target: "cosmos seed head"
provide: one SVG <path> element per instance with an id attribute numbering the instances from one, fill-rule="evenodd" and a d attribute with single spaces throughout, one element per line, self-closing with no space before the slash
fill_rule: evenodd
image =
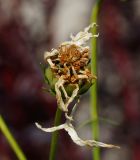
<path id="1" fill-rule="evenodd" d="M 89 89 L 92 84 L 92 80 L 97 78 L 96 77 L 96 76 L 91 74 L 91 73 L 88 67 L 89 60 L 89 47 L 87 46 L 85 47 L 83 46 L 86 42 L 88 40 L 92 37 L 96 37 L 99 35 L 92 35 L 94 34 L 88 32 L 91 27 L 96 26 L 96 24 L 94 23 L 85 28 L 83 32 L 79 32 L 76 36 L 71 35 L 71 41 L 63 42 L 58 49 L 54 49 L 50 52 L 46 52 L 44 55 L 45 62 L 46 62 L 50 65 L 45 71 L 45 75 L 49 85 L 51 86 L 51 91 L 56 95 L 58 107 L 65 113 L 66 122 L 63 124 L 49 128 L 42 128 L 37 122 L 36 125 L 37 127 L 42 130 L 46 132 L 52 132 L 63 129 L 67 132 L 75 144 L 82 146 L 97 147 L 106 147 L 111 148 L 115 147 L 118 148 L 120 147 L 108 144 L 107 144 L 93 140 L 82 140 L 78 135 L 73 125 L 72 126 L 73 116 L 76 107 L 79 100 L 80 95 L 84 93 Z M 68 109 L 69 105 L 74 99 L 78 99 L 77 101 L 74 105 L 70 114 L 68 115 L 69 110 Z"/>

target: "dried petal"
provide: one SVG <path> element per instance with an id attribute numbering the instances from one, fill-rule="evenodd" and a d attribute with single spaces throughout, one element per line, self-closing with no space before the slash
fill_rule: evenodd
<path id="1" fill-rule="evenodd" d="M 86 43 L 90 38 L 94 37 L 98 37 L 99 35 L 100 34 L 94 35 L 91 33 L 87 31 L 91 30 L 89 29 L 95 26 L 97 26 L 96 23 L 92 23 L 92 24 L 85 28 L 84 31 L 79 32 L 76 36 L 70 35 L 72 36 L 70 36 L 73 42 L 77 45 L 82 45 Z"/>
<path id="2" fill-rule="evenodd" d="M 34 124 L 38 127 L 36 128 L 38 128 L 46 132 L 53 132 L 59 130 L 64 129 L 65 125 L 65 124 L 60 125 L 55 127 L 47 128 L 42 128 L 42 126 L 37 123 Z"/>
<path id="3" fill-rule="evenodd" d="M 93 140 L 82 140 L 78 135 L 72 124 L 73 123 L 67 122 L 63 124 L 55 127 L 49 128 L 42 128 L 41 125 L 40 126 L 37 122 L 36 125 L 37 127 L 42 130 L 46 132 L 52 132 L 63 129 L 68 132 L 68 133 L 73 141 L 75 143 L 80 146 L 96 147 L 100 147 L 113 148 L 119 148 L 121 147 L 110 144 L 107 144 Z"/>

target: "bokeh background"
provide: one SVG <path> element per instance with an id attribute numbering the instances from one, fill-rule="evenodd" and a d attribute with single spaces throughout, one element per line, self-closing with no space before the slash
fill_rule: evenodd
<path id="1" fill-rule="evenodd" d="M 40 62 L 43 62 L 43 55 L 45 51 L 58 46 L 62 42 L 69 39 L 70 33 L 76 33 L 88 25 L 92 8 L 95 4 L 95 0 L 0 0 L 0 113 L 4 118 L 8 126 L 27 157 L 28 160 L 47 160 L 49 155 L 51 134 L 46 134 L 35 127 L 34 123 L 37 121 L 47 127 L 53 125 L 54 117 L 57 105 L 55 97 L 53 97 L 48 93 L 43 92 L 42 87 L 49 87 L 44 84 L 42 72 L 40 68 Z M 140 79 L 140 44 L 140 0 L 103 0 L 100 10 L 98 26 L 100 35 L 98 43 L 98 93 L 100 129 L 100 141 L 121 145 L 121 150 L 111 149 L 101 149 L 101 160 L 140 160 L 140 103 L 139 99 L 140 85 L 139 81 Z M 64 131 L 61 130 L 57 152 L 57 160 L 92 160 L 91 148 L 83 148 L 75 145 Z M 82 98 L 75 116 L 75 125 L 78 127 L 83 122 L 89 120 L 90 114 L 89 92 L 82 97 Z M 17 159 L 4 136 L 0 133 L 0 160 L 15 160 Z M 78 129 L 79 135 L 83 138 L 92 138 L 90 124 Z"/>

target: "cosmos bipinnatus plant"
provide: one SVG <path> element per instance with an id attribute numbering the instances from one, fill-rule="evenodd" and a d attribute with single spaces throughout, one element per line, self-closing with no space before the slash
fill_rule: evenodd
<path id="1" fill-rule="evenodd" d="M 50 87 L 50 91 L 56 96 L 58 107 L 64 112 L 66 120 L 67 121 L 63 124 L 49 128 L 42 128 L 37 122 L 36 125 L 37 127 L 42 130 L 46 132 L 53 132 L 55 131 L 64 129 L 70 136 L 74 143 L 81 146 L 100 147 L 106 147 L 110 148 L 115 147 L 119 147 L 109 144 L 107 144 L 93 140 L 82 140 L 78 135 L 72 123 L 74 121 L 73 118 L 74 112 L 82 94 L 88 91 L 88 90 L 93 84 L 96 78 L 96 76 L 91 74 L 90 69 L 90 54 L 89 56 L 90 50 L 89 46 L 85 45 L 87 41 L 91 38 L 95 38 L 99 36 L 97 35 L 93 35 L 89 32 L 90 28 L 95 26 L 96 28 L 96 23 L 92 23 L 92 24 L 85 28 L 85 29 L 74 36 L 72 35 L 70 36 L 71 40 L 61 43 L 58 49 L 53 49 L 49 52 L 45 52 L 44 57 L 45 62 L 49 64 L 49 66 L 45 71 L 45 77 Z M 75 103 L 71 111 L 71 113 L 69 113 L 70 111 L 69 107 L 72 102 L 73 105 L 74 101 Z"/>

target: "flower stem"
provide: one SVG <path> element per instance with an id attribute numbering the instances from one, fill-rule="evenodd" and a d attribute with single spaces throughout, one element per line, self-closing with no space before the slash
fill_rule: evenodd
<path id="1" fill-rule="evenodd" d="M 0 114 L 0 129 L 7 140 L 11 147 L 15 153 L 19 160 L 26 160 L 26 158 L 24 154 L 14 138 L 12 134 L 8 128 L 2 116 Z"/>
<path id="2" fill-rule="evenodd" d="M 96 122 L 92 123 L 92 127 L 93 139 L 97 141 L 99 140 L 99 125 L 97 109 L 97 80 L 94 85 L 91 88 L 90 92 L 91 106 L 91 119 L 92 119 Z M 97 75 L 97 39 L 95 38 L 91 40 L 91 53 L 92 51 L 91 60 L 91 71 L 92 73 Z M 92 10 L 91 18 L 91 22 L 95 22 L 97 23 L 98 14 L 99 10 L 99 7 L 101 0 L 98 0 Z M 98 148 L 94 148 L 92 153 L 93 157 L 93 160 L 100 160 L 100 149 Z M 97 34 L 97 28 L 95 27 L 90 31 L 94 34 L 92 35 Z"/>
<path id="3" fill-rule="evenodd" d="M 49 160 L 55 160 L 56 154 L 57 145 L 58 139 L 58 131 L 56 131 L 52 133 L 51 144 L 50 151 Z M 57 107 L 57 109 L 55 117 L 54 126 L 58 126 L 60 124 L 62 111 Z"/>

